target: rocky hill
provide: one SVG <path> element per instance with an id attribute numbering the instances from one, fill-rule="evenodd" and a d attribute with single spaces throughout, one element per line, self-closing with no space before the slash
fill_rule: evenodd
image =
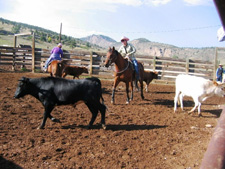
<path id="1" fill-rule="evenodd" d="M 93 35 L 87 37 L 81 38 L 80 39 L 84 41 L 86 41 L 90 43 L 95 44 L 104 48 L 109 48 L 107 47 L 111 46 L 116 43 L 116 41 L 109 37 L 102 35 L 97 35 L 93 34 Z"/>
<path id="2" fill-rule="evenodd" d="M 137 54 L 144 55 L 156 56 L 161 57 L 183 58 L 187 58 L 194 59 L 209 61 L 210 60 L 214 60 L 215 54 L 215 48 L 211 47 L 212 48 L 180 48 L 172 45 L 161 43 L 149 41 L 148 39 L 142 38 L 141 38 L 133 40 L 129 42 L 134 45 L 134 46 L 137 50 Z M 117 49 L 121 46 L 121 43 L 116 41 L 111 38 L 101 35 L 92 35 L 81 39 L 95 45 L 96 45 L 100 46 L 104 48 L 108 48 L 110 46 L 115 46 L 116 50 Z"/>

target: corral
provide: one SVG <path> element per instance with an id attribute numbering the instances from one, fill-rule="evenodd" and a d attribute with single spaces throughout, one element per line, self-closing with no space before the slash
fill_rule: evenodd
<path id="1" fill-rule="evenodd" d="M 0 91 L 0 114 L 1 118 L 0 137 L 0 166 L 3 168 L 107 168 L 155 168 L 159 169 L 184 168 L 190 168 L 195 169 L 199 168 L 203 157 L 222 110 L 220 105 L 224 104 L 224 98 L 213 97 L 205 101 L 202 105 L 202 113 L 203 117 L 197 117 L 197 113 L 190 115 L 180 111 L 173 113 L 174 85 L 168 85 L 150 84 L 149 89 L 149 93 L 144 93 L 145 101 L 140 99 L 139 93 L 135 92 L 133 101 L 128 105 L 125 104 L 125 87 L 123 83 L 118 86 L 115 106 L 110 103 L 111 97 L 112 81 L 108 80 L 102 80 L 103 94 L 108 110 L 106 116 L 107 131 L 100 128 L 100 114 L 98 115 L 94 128 L 89 130 L 86 127 L 90 118 L 91 114 L 84 104 L 80 104 L 75 108 L 71 106 L 65 106 L 57 107 L 53 110 L 52 115 L 61 120 L 61 123 L 53 123 L 48 119 L 45 130 L 36 130 L 42 119 L 43 108 L 40 102 L 30 96 L 17 100 L 13 98 L 14 93 L 19 79 L 23 76 L 30 77 L 39 77 L 48 76 L 47 74 L 37 73 L 12 73 L 0 72 L 0 82 L 1 80 Z M 184 99 L 185 111 L 190 110 L 193 106 L 193 101 L 187 97 Z"/>
<path id="2" fill-rule="evenodd" d="M 193 75 L 199 76 L 215 80 L 215 73 L 219 62 L 218 58 L 221 58 L 221 55 L 224 54 L 224 48 L 216 48 L 215 55 L 214 59 L 209 61 L 192 59 L 188 58 L 184 59 L 177 59 L 165 57 L 147 56 L 139 55 L 141 56 L 136 56 L 137 60 L 143 63 L 145 69 L 159 72 L 159 79 L 154 81 L 156 81 L 159 83 L 173 84 L 175 79 L 177 75 L 183 73 L 187 73 Z M 47 59 L 50 55 L 50 49 L 29 48 L 11 47 L 0 46 L 0 64 L 2 67 L 7 66 L 7 67 L 12 66 L 13 70 L 22 68 L 34 72 L 40 72 L 42 67 Z M 80 66 L 86 66 L 89 70 L 89 75 L 97 75 L 108 78 L 112 78 L 112 72 L 114 69 L 113 65 L 108 68 L 108 69 L 104 67 L 104 62 L 106 57 L 106 53 L 99 52 L 72 50 L 74 51 L 64 51 L 63 59 L 72 60 L 71 65 Z"/>

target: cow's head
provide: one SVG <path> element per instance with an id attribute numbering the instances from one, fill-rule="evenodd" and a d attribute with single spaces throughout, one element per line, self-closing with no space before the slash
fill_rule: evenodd
<path id="1" fill-rule="evenodd" d="M 159 72 L 155 71 L 153 73 L 153 79 L 158 79 L 158 73 Z"/>
<path id="2" fill-rule="evenodd" d="M 215 92 L 216 95 L 220 97 L 224 97 L 225 95 L 224 86 L 225 88 L 225 83 L 218 83 L 214 81 L 213 80 L 213 85 L 216 87 Z"/>
<path id="3" fill-rule="evenodd" d="M 29 80 L 31 79 L 24 77 L 22 77 L 19 81 L 19 83 L 14 96 L 15 98 L 19 98 L 25 96 L 27 93 L 28 95 L 28 87 L 27 87 L 29 84 Z"/>
<path id="4" fill-rule="evenodd" d="M 82 67 L 83 71 L 83 73 L 87 73 L 88 75 L 88 69 L 86 67 Z"/>

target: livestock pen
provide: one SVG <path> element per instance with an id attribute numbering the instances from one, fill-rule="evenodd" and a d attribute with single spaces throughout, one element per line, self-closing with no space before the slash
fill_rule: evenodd
<path id="1" fill-rule="evenodd" d="M 148 56 L 144 56 L 140 55 L 136 56 L 137 60 L 143 63 L 145 69 L 148 70 L 157 71 L 159 75 L 159 79 L 153 81 L 156 83 L 173 84 L 177 75 L 183 73 L 198 76 L 204 77 L 208 79 L 215 80 L 215 74 L 217 66 L 219 62 L 217 59 L 219 52 L 225 50 L 220 48 L 216 50 L 214 60 L 210 61 L 206 61 L 190 59 L 189 58 L 183 59 L 177 59 L 165 57 Z M 13 70 L 23 68 L 29 71 L 36 72 L 41 72 L 41 68 L 46 60 L 50 55 L 51 50 L 45 49 L 35 48 L 34 53 L 32 48 L 10 47 L 0 46 L 0 61 L 1 69 L 4 69 L 4 67 L 12 67 Z M 106 53 L 100 52 L 73 50 L 68 51 L 64 50 L 64 59 L 72 60 L 71 65 L 82 66 L 86 66 L 89 70 L 89 75 L 94 76 L 99 76 L 105 78 L 113 78 L 114 64 L 108 68 L 104 67 L 104 62 L 106 57 Z"/>

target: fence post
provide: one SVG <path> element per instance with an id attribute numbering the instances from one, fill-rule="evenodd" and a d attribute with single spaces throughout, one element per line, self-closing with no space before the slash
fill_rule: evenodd
<path id="1" fill-rule="evenodd" d="M 21 67 L 21 69 L 26 68 L 25 65 L 25 59 L 26 53 L 24 51 L 23 56 L 23 61 Z"/>
<path id="2" fill-rule="evenodd" d="M 15 53 L 17 40 L 17 36 L 14 35 L 14 44 L 13 53 L 13 57 L 12 70 L 15 71 L 15 66 L 16 58 L 16 54 Z"/>
<path id="3" fill-rule="evenodd" d="M 153 71 L 157 70 L 156 69 L 156 56 L 154 56 L 153 61 Z"/>
<path id="4" fill-rule="evenodd" d="M 189 72 L 189 58 L 186 58 L 186 74 L 190 73 Z"/>
<path id="5" fill-rule="evenodd" d="M 93 52 L 91 50 L 90 55 L 90 66 L 89 75 L 93 76 L 92 75 L 93 71 L 92 73 L 93 69 L 92 70 L 93 66 L 92 68 L 93 64 Z"/>
<path id="6" fill-rule="evenodd" d="M 32 44 L 32 73 L 36 72 L 35 71 L 35 34 L 33 31 L 33 36 L 32 41 L 33 39 Z"/>
<path id="7" fill-rule="evenodd" d="M 214 66 L 213 75 L 213 80 L 215 81 L 216 80 L 216 76 L 217 64 L 218 50 L 218 48 L 216 48 L 215 51 Z"/>

